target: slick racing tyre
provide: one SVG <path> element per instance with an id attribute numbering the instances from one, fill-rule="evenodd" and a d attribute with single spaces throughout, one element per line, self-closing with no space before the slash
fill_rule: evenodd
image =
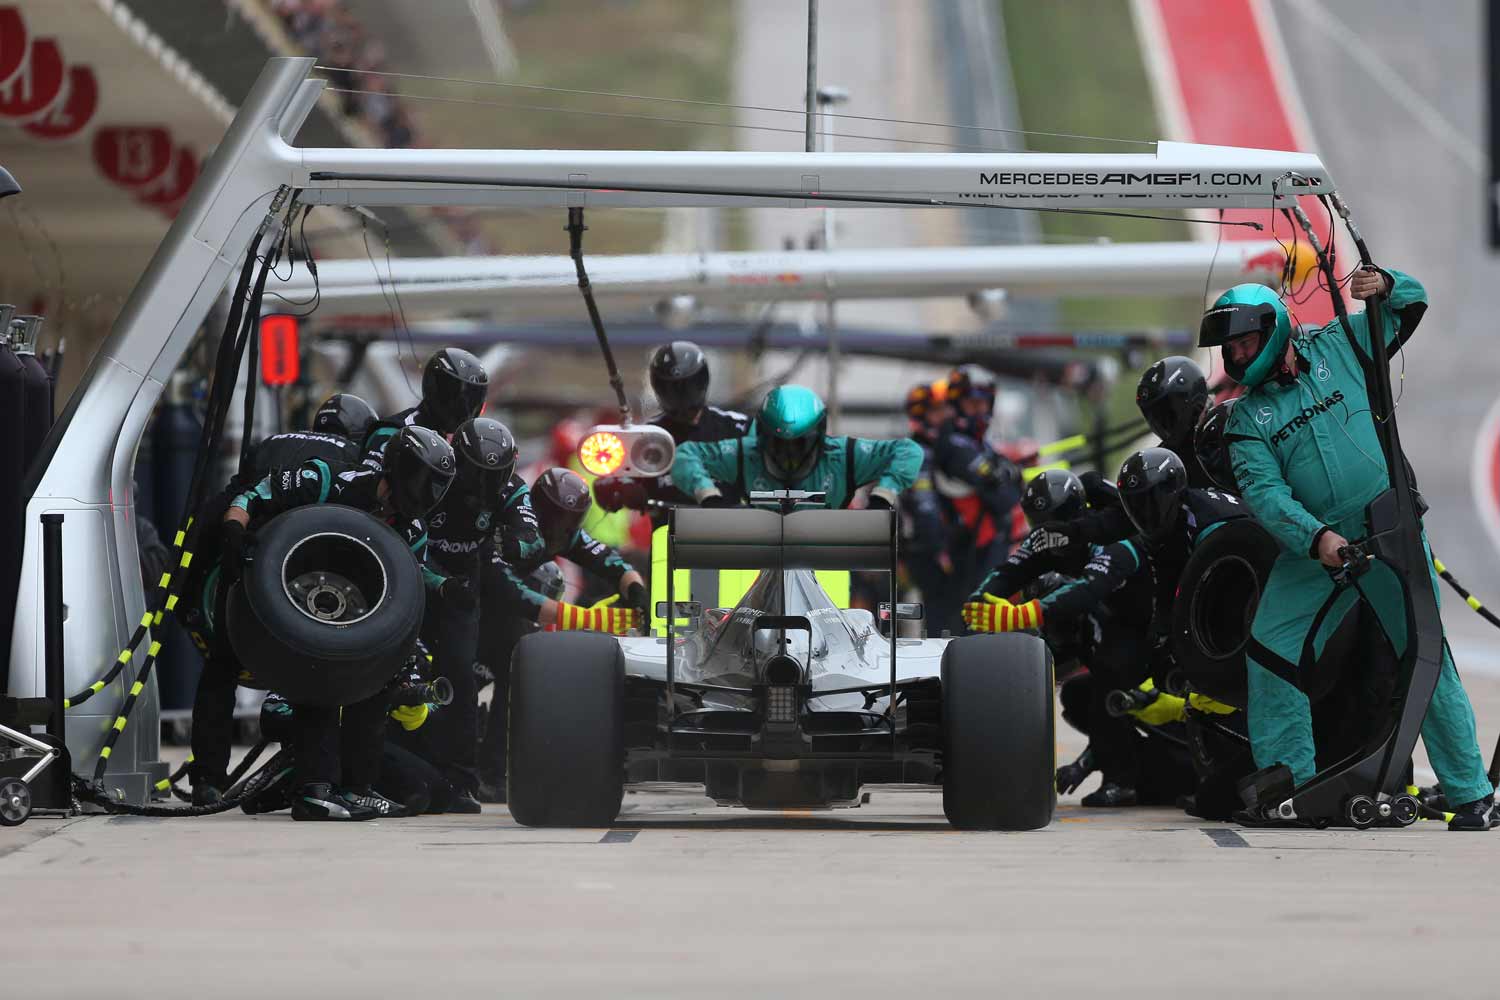
<path id="1" fill-rule="evenodd" d="M 242 666 L 253 676 L 255 686 L 274 690 L 293 703 L 334 706 L 363 701 L 384 687 L 400 668 L 417 637 L 425 606 L 424 584 L 420 568 L 405 541 L 388 526 L 362 511 L 337 504 L 299 507 L 277 516 L 257 533 L 253 558 L 245 564 L 242 580 L 228 594 L 226 625 L 230 642 Z"/>
<path id="2" fill-rule="evenodd" d="M 531 827 L 597 827 L 612 824 L 621 809 L 624 781 L 624 656 L 618 641 L 609 635 L 585 632 L 526 634 L 517 644 L 511 665 L 507 769 L 507 805 L 515 821 Z"/>
<path id="3" fill-rule="evenodd" d="M 1056 803 L 1053 685 L 1053 665 L 1046 643 L 1037 636 L 1013 633 L 962 637 L 949 642 L 942 659 L 942 777 L 944 814 L 955 828 L 967 830 L 1030 830 L 1045 827 L 1052 819 Z"/>
<path id="4" fill-rule="evenodd" d="M 1247 518 L 1221 524 L 1198 546 L 1187 563 L 1179 581 L 1171 618 L 1173 658 L 1192 690 L 1243 709 L 1247 698 L 1246 651 L 1258 602 L 1278 552 L 1277 542 L 1261 525 Z"/>

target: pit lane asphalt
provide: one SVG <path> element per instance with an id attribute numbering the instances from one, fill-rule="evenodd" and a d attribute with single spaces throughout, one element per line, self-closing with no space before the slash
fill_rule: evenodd
<path id="1" fill-rule="evenodd" d="M 1255 830 L 1192 821 L 1172 809 L 1089 811 L 1067 797 L 1049 829 L 1029 834 L 962 834 L 947 828 L 934 790 L 873 788 L 869 806 L 831 813 L 757 813 L 716 807 L 690 790 L 674 787 L 628 795 L 624 814 L 611 830 L 535 830 L 518 827 L 501 806 L 472 817 L 439 816 L 348 825 L 292 823 L 286 815 L 165 820 L 120 817 L 36 818 L 20 829 L 0 829 L 0 994 L 9 997 L 284 997 L 461 996 L 653 997 L 956 994 L 1080 996 L 1414 995 L 1486 963 L 1494 924 L 1487 877 L 1500 835 L 1451 836 L 1438 824 L 1375 832 Z M 1500 720 L 1500 679 L 1468 677 L 1487 754 Z M 1059 759 L 1072 759 L 1082 742 L 1060 724 Z"/>

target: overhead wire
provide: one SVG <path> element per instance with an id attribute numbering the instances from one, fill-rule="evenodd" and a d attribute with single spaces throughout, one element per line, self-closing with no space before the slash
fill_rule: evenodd
<path id="1" fill-rule="evenodd" d="M 374 71 L 318 64 L 313 68 L 325 71 L 468 85 L 660 103 L 667 103 L 734 110 L 806 116 L 806 108 L 785 108 L 569 88 L 478 80 L 386 71 Z M 824 111 L 826 117 L 891 124 L 1070 139 L 1152 147 L 1157 145 L 1156 140 L 1134 139 L 1020 129 L 947 122 L 936 122 Z M 804 134 L 804 129 L 796 129 L 798 135 Z"/>
<path id="2" fill-rule="evenodd" d="M 399 310 L 401 325 L 397 332 L 397 365 L 412 396 L 421 399 L 421 394 L 413 384 L 406 366 L 400 359 L 400 331 L 405 332 L 413 362 L 419 366 L 421 362 L 417 354 L 415 343 L 400 300 L 391 262 L 389 230 L 382 219 L 367 209 L 356 210 L 361 220 L 361 232 L 363 244 L 386 306 L 392 327 L 396 329 L 396 317 Z M 366 219 L 374 219 L 384 230 L 385 257 L 387 270 L 386 277 L 382 277 L 369 245 Z M 385 285 L 389 279 L 395 304 L 393 309 L 391 297 L 386 295 Z"/>
<path id="3" fill-rule="evenodd" d="M 804 130 L 773 126 L 711 121 L 620 112 L 612 112 L 554 106 L 516 104 L 467 98 L 449 97 L 398 92 L 371 91 L 366 89 L 329 87 L 328 93 L 346 94 L 379 95 L 407 99 L 498 108 L 504 110 L 643 121 L 675 125 L 722 128 L 803 135 Z M 929 146 L 980 152 L 1007 152 L 1004 148 L 941 141 L 836 132 L 826 132 L 821 134 L 837 138 Z"/>

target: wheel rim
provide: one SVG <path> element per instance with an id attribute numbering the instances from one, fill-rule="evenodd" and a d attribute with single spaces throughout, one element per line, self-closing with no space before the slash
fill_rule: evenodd
<path id="1" fill-rule="evenodd" d="M 368 618 L 386 599 L 388 583 L 384 567 L 372 548 L 364 540 L 345 534 L 328 532 L 310 535 L 296 543 L 288 552 L 281 567 L 282 589 L 288 601 L 304 616 L 319 623 L 347 626 Z M 330 571 L 328 566 L 339 566 L 340 572 Z"/>
<path id="2" fill-rule="evenodd" d="M 25 819 L 30 812 L 31 798 L 29 787 L 19 781 L 9 781 L 0 786 L 0 819 L 7 825 L 15 825 Z"/>
<path id="3" fill-rule="evenodd" d="M 1419 806 L 1415 798 L 1403 795 L 1397 798 L 1393 804 L 1392 814 L 1395 821 L 1402 826 L 1411 825 L 1416 819 L 1419 814 Z"/>

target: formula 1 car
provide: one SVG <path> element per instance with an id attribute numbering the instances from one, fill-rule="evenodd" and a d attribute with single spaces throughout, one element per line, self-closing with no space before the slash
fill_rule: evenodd
<path id="1" fill-rule="evenodd" d="M 896 519 L 894 512 L 794 509 L 820 495 L 780 491 L 751 498 L 778 508 L 674 509 L 669 521 L 664 635 L 620 638 L 595 633 L 558 632 L 529 635 L 517 645 L 511 675 L 508 790 L 511 815 L 527 826 L 601 826 L 617 818 L 625 788 L 657 782 L 700 783 L 716 803 L 758 809 L 850 807 L 860 805 L 862 786 L 885 783 L 942 785 L 945 816 L 960 830 L 1028 830 L 1046 826 L 1054 815 L 1054 686 L 1052 657 L 1041 637 L 1021 633 L 945 638 L 898 638 L 897 620 L 920 618 L 920 606 L 895 603 Z M 891 572 L 891 601 L 880 606 L 881 624 L 869 610 L 836 608 L 815 573 L 856 569 Z M 699 571 L 759 569 L 759 575 L 734 608 L 709 608 L 677 599 L 676 587 Z"/>

